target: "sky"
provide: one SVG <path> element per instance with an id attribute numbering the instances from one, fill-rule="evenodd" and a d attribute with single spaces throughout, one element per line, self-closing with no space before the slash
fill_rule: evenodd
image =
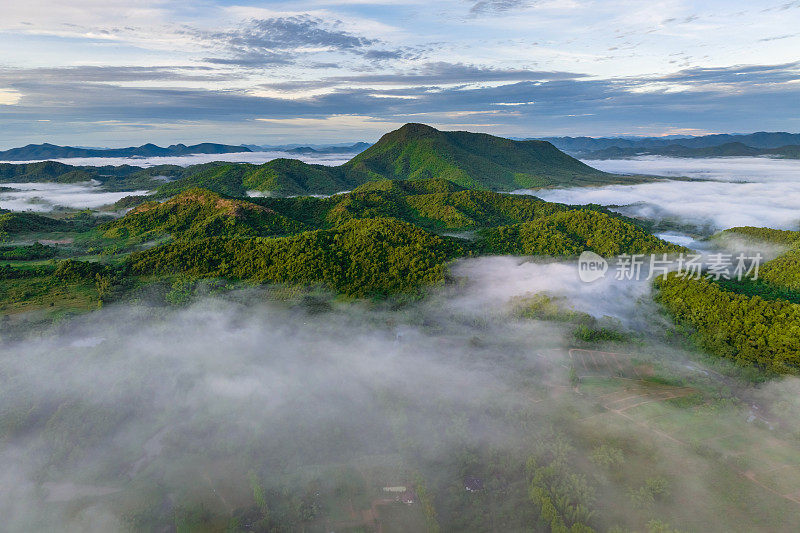
<path id="1" fill-rule="evenodd" d="M 723 132 L 800 131 L 800 0 L 648 1 L 635 0 L 308 0 L 251 2 L 230 0 L 74 0 L 5 2 L 0 21 L 0 149 L 40 142 L 86 146 L 118 147 L 145 143 L 210 142 L 266 144 L 371 141 L 406 122 L 424 122 L 443 129 L 461 129 L 517 137 L 561 135 L 698 135 Z"/>

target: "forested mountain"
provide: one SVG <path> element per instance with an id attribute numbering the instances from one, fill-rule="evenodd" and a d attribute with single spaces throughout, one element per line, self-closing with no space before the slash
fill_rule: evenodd
<path id="1" fill-rule="evenodd" d="M 343 165 L 333 167 L 306 163 L 293 159 L 277 159 L 261 164 L 215 162 L 182 168 L 166 165 L 144 169 L 136 166 L 74 167 L 52 162 L 45 162 L 22 165 L 0 164 L 0 182 L 27 181 L 48 181 L 71 182 L 97 180 L 105 188 L 115 190 L 155 189 L 158 197 L 165 198 L 191 188 L 200 187 L 231 196 L 244 196 L 251 190 L 280 195 L 329 194 L 353 189 L 370 181 L 386 179 L 444 178 L 471 189 L 502 190 L 556 186 L 577 186 L 616 183 L 636 183 L 649 179 L 641 176 L 622 176 L 601 172 L 565 154 L 545 141 L 515 141 L 489 135 L 464 132 L 445 132 L 420 124 L 409 124 L 383 136 L 379 141 Z"/>
<path id="2" fill-rule="evenodd" d="M 408 124 L 397 130 L 386 134 L 374 145 L 343 165 L 349 173 L 357 173 L 369 178 L 407 179 L 441 177 L 466 187 L 508 190 L 587 182 L 594 183 L 608 175 L 571 158 L 546 141 L 516 141 L 484 134 L 455 131 L 440 131 L 422 124 Z"/>
<path id="3" fill-rule="evenodd" d="M 0 160 L 9 161 L 32 161 L 50 159 L 97 157 L 143 157 L 166 156 L 177 156 L 195 154 L 217 154 L 243 152 L 250 152 L 251 150 L 245 147 L 211 143 L 204 143 L 187 146 L 183 144 L 171 145 L 165 148 L 149 143 L 138 147 L 116 148 L 88 148 L 61 146 L 45 143 L 43 144 L 32 144 L 17 148 L 0 151 Z"/>
<path id="4" fill-rule="evenodd" d="M 5 211 L 0 209 L 0 234 L 13 235 L 24 233 L 55 231 L 63 230 L 69 227 L 69 224 L 63 221 L 33 213 L 23 212 L 13 212 Z"/>

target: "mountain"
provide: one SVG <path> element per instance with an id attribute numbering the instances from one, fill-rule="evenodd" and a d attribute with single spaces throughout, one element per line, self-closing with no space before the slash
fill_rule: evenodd
<path id="1" fill-rule="evenodd" d="M 614 147 L 582 153 L 585 159 L 620 159 L 646 155 L 656 155 L 672 157 L 695 158 L 724 157 L 745 157 L 768 156 L 783 158 L 800 158 L 800 146 L 792 145 L 775 148 L 755 148 L 739 142 L 732 142 L 717 146 L 694 148 L 678 145 L 670 145 L 663 147 L 641 148 L 626 148 Z"/>
<path id="2" fill-rule="evenodd" d="M 0 160 L 11 161 L 30 161 L 52 159 L 91 157 L 139 157 L 176 156 L 196 154 L 216 154 L 246 152 L 252 152 L 248 147 L 209 143 L 203 143 L 189 146 L 182 144 L 171 145 L 165 148 L 152 144 L 147 144 L 137 147 L 133 147 L 113 149 L 100 149 L 59 146 L 45 143 L 36 145 L 32 144 L 23 147 L 0 151 Z"/>
<path id="3" fill-rule="evenodd" d="M 574 185 L 601 180 L 608 175 L 565 154 L 546 141 L 515 141 L 486 134 L 457 131 L 440 131 L 424 124 L 407 124 L 399 129 L 386 134 L 374 145 L 344 165 L 347 173 L 363 176 L 365 180 L 378 178 L 399 179 L 441 177 L 465 187 L 502 190 L 508 190 L 570 184 Z"/>
<path id="4" fill-rule="evenodd" d="M 550 142 L 559 149 L 573 155 L 578 155 L 582 157 L 585 153 L 614 148 L 648 149 L 663 148 L 671 145 L 682 146 L 688 148 L 707 148 L 732 143 L 739 143 L 753 148 L 772 149 L 790 145 L 800 145 L 800 134 L 781 132 L 759 132 L 750 134 L 719 134 L 691 137 L 677 137 L 673 136 L 661 137 L 606 137 L 602 138 L 582 137 L 546 137 L 542 139 Z"/>
<path id="5" fill-rule="evenodd" d="M 359 153 L 365 150 L 371 146 L 371 144 L 363 142 L 359 142 L 348 146 L 331 146 L 314 148 L 310 146 L 304 146 L 288 149 L 286 153 L 299 154 L 316 154 L 320 155 L 327 154 L 346 154 Z"/>

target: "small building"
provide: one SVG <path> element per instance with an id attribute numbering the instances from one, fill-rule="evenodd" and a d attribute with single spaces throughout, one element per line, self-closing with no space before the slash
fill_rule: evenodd
<path id="1" fill-rule="evenodd" d="M 464 486 L 466 491 L 471 492 L 479 492 L 484 490 L 484 482 L 480 478 L 469 476 L 464 479 Z"/>
<path id="2" fill-rule="evenodd" d="M 403 503 L 409 505 L 413 504 L 417 502 L 417 498 L 415 493 L 413 489 L 408 489 L 400 495 L 398 500 Z"/>

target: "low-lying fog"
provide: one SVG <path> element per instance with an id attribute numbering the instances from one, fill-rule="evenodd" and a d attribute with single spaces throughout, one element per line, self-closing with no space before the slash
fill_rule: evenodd
<path id="1" fill-rule="evenodd" d="M 531 192 L 545 200 L 574 204 L 592 203 L 621 206 L 615 210 L 627 215 L 694 225 L 697 229 L 711 232 L 738 226 L 764 226 L 783 229 L 797 229 L 800 218 L 797 208 L 800 203 L 800 160 L 789 160 L 766 158 L 720 158 L 698 159 L 658 157 L 643 157 L 629 160 L 592 160 L 585 163 L 602 170 L 615 173 L 642 174 L 693 178 L 709 181 L 667 181 L 634 185 L 613 185 L 598 187 L 555 189 Z"/>
<path id="2" fill-rule="evenodd" d="M 45 183 L 4 183 L 0 186 L 15 189 L 11 191 L 0 191 L 0 208 L 15 211 L 49 212 L 58 207 L 64 207 L 76 209 L 96 208 L 111 204 L 128 195 L 147 194 L 147 191 L 110 192 L 103 190 L 98 182 L 86 182 L 73 184 Z"/>
<path id="3" fill-rule="evenodd" d="M 458 485 L 460 468 L 480 469 L 484 454 L 513 457 L 525 452 L 554 425 L 565 432 L 564 421 L 599 415 L 584 393 L 573 395 L 568 378 L 570 336 L 569 325 L 518 318 L 512 311 L 520 296 L 543 291 L 595 316 L 610 315 L 646 335 L 661 319 L 648 297 L 649 283 L 579 282 L 574 263 L 537 264 L 506 257 L 461 260 L 452 271 L 461 281 L 417 303 L 394 308 L 324 299 L 304 304 L 269 301 L 252 289 L 228 294 L 225 298 L 210 296 L 182 309 L 117 306 L 61 323 L 47 333 L 0 347 L 0 516 L 7 531 L 118 531 L 139 523 L 152 529 L 182 506 L 202 504 L 204 509 L 228 513 L 252 500 L 248 474 L 257 473 L 271 489 L 289 493 L 318 479 L 321 487 L 339 471 L 403 458 L 394 473 L 374 481 L 377 487 L 407 483 L 414 470 L 427 479 L 448 478 Z M 680 449 L 682 469 L 672 490 L 680 496 L 674 504 L 658 507 L 659 517 L 709 522 L 708 530 L 726 531 L 737 518 L 721 516 L 717 525 L 691 502 L 716 501 L 720 489 L 703 477 L 715 466 L 695 450 Z M 629 440 L 649 453 L 648 471 L 674 472 L 674 445 L 621 418 L 613 442 Z M 681 353 L 648 339 L 635 350 L 695 376 L 701 371 Z M 625 485 L 615 487 L 613 479 L 600 496 L 611 501 L 604 515 L 623 522 L 630 505 Z M 453 471 L 450 464 L 467 453 L 472 462 Z M 745 415 L 732 410 L 734 423 L 746 428 Z M 596 431 L 611 431 L 603 423 Z"/>

